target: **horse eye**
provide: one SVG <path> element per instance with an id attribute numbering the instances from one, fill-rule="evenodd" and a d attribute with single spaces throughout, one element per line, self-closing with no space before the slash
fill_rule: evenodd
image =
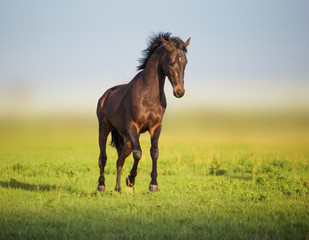
<path id="1" fill-rule="evenodd" d="M 170 65 L 173 66 L 175 65 L 175 62 L 171 62 Z"/>

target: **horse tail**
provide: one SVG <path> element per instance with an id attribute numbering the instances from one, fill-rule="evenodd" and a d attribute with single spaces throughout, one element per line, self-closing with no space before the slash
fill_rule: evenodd
<path id="1" fill-rule="evenodd" d="M 114 129 L 113 129 L 111 133 L 112 138 L 111 139 L 111 143 L 110 143 L 113 148 L 114 146 L 117 150 L 119 156 L 120 155 L 122 150 L 124 146 L 124 139 L 120 134 L 118 130 Z"/>

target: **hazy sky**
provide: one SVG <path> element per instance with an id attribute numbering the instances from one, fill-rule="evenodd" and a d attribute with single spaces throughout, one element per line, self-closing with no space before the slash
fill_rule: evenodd
<path id="1" fill-rule="evenodd" d="M 106 89 L 117 84 L 129 82 L 136 73 L 136 68 L 142 50 L 146 48 L 146 41 L 151 32 L 170 31 L 173 35 L 180 36 L 184 41 L 191 37 L 191 43 L 188 49 L 188 61 L 185 80 L 186 94 L 183 99 L 174 99 L 169 82 L 166 82 L 166 94 L 173 107 L 197 104 L 232 106 L 230 105 L 275 106 L 289 104 L 309 106 L 309 39 L 309 0 L 209 1 L 101 1 L 96 0 L 84 1 L 0 0 L 0 111 L 4 112 L 13 106 L 34 111 L 65 110 L 69 109 L 95 111 L 97 100 Z"/>

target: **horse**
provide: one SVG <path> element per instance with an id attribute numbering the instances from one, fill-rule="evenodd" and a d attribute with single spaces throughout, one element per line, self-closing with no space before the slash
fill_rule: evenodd
<path id="1" fill-rule="evenodd" d="M 105 193 L 105 184 L 104 169 L 107 161 L 106 146 L 108 136 L 111 132 L 111 145 L 117 149 L 118 157 L 116 165 L 117 170 L 117 174 L 115 191 L 121 192 L 121 187 L 120 183 L 122 168 L 127 157 L 133 152 L 134 163 L 129 175 L 126 179 L 126 184 L 129 188 L 134 186 L 139 161 L 142 155 L 139 139 L 140 134 L 149 131 L 151 138 L 151 144 L 150 153 L 152 161 L 151 181 L 149 185 L 149 191 L 154 192 L 158 192 L 157 171 L 157 161 L 159 153 L 158 142 L 162 127 L 162 120 L 167 104 L 164 89 L 165 79 L 167 76 L 173 88 L 173 93 L 176 98 L 180 98 L 184 96 L 185 92 L 184 85 L 184 73 L 187 63 L 186 53 L 191 37 L 185 43 L 178 37 L 171 37 L 171 33 L 163 33 L 153 34 L 149 39 L 147 48 L 142 52 L 143 56 L 139 61 L 140 65 L 136 68 L 140 71 L 136 75 L 129 83 L 115 86 L 107 90 L 98 101 L 97 108 L 97 115 L 99 126 L 99 145 L 100 149 L 99 162 L 100 173 L 97 190 Z"/>

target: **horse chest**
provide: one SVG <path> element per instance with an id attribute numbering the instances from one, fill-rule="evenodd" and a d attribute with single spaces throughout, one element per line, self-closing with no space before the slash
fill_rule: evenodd
<path id="1" fill-rule="evenodd" d="M 159 109 L 153 109 L 143 112 L 141 112 L 138 117 L 137 122 L 141 131 L 146 131 L 157 125 L 161 123 L 162 119 L 162 111 Z"/>

